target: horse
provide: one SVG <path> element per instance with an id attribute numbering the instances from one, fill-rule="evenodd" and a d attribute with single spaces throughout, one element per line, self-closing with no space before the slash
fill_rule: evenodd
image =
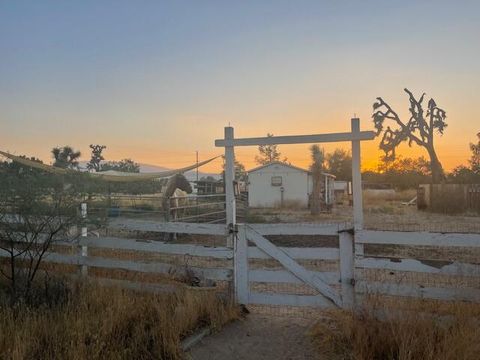
<path id="1" fill-rule="evenodd" d="M 165 220 L 169 222 L 171 214 L 174 219 L 178 218 L 178 207 L 186 205 L 187 202 L 186 195 L 192 193 L 193 190 L 189 182 L 184 175 L 179 173 L 174 175 L 168 179 L 165 185 L 165 191 L 162 191 L 163 198 L 162 203 L 163 208 L 165 212 Z M 170 212 L 170 208 L 174 208 L 172 214 Z"/>

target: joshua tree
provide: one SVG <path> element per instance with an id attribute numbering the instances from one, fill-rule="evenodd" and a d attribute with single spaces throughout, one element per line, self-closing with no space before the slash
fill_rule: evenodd
<path id="1" fill-rule="evenodd" d="M 52 149 L 52 154 L 54 158 L 54 166 L 62 168 L 78 168 L 79 163 L 78 160 L 81 155 L 80 151 L 75 151 L 71 146 L 65 146 L 61 148 L 60 147 L 56 147 Z"/>
<path id="2" fill-rule="evenodd" d="M 87 169 L 89 170 L 93 170 L 96 172 L 100 171 L 101 167 L 101 161 L 105 159 L 102 154 L 103 150 L 106 149 L 106 145 L 98 145 L 90 144 L 90 148 L 92 149 L 90 161 L 87 164 Z"/>
<path id="3" fill-rule="evenodd" d="M 310 147 L 312 162 L 310 169 L 312 173 L 312 184 L 311 207 L 311 214 L 315 215 L 319 214 L 321 210 L 322 192 L 322 173 L 324 168 L 325 156 L 324 150 L 315 144 Z"/>
<path id="4" fill-rule="evenodd" d="M 394 159 L 396 149 L 402 142 L 407 141 L 410 147 L 414 143 L 426 149 L 429 155 L 433 182 L 438 183 L 445 180 L 444 172 L 435 150 L 434 145 L 434 136 L 436 132 L 442 135 L 447 126 L 446 121 L 446 113 L 443 109 L 439 108 L 433 99 L 429 99 L 425 114 L 422 102 L 423 102 L 425 93 L 417 100 L 411 92 L 405 88 L 404 90 L 409 96 L 410 107 L 409 110 L 411 115 L 408 122 L 403 122 L 395 111 L 379 96 L 373 106 L 374 112 L 372 116 L 378 136 L 383 132 L 383 136 L 379 147 L 385 152 L 385 159 Z M 390 120 L 397 126 L 393 129 L 388 125 L 385 130 L 384 122 Z"/>

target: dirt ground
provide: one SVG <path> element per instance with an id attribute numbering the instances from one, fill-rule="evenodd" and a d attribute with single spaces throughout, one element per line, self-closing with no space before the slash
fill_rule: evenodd
<path id="1" fill-rule="evenodd" d="M 293 360 L 314 359 L 321 359 L 315 354 L 315 350 L 310 340 L 308 333 L 314 322 L 307 319 L 284 317 L 277 317 L 254 314 L 249 314 L 247 318 L 233 323 L 227 326 L 220 332 L 206 337 L 187 354 L 187 359 L 198 360 L 222 360 L 226 359 L 239 360 L 249 359 L 272 360 L 289 359 Z"/>

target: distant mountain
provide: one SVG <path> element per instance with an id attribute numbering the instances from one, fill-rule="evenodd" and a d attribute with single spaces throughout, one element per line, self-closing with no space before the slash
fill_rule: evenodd
<path id="1" fill-rule="evenodd" d="M 146 173 L 166 171 L 172 169 L 164 167 L 150 164 L 139 163 L 141 173 Z M 216 179 L 220 179 L 221 175 L 217 173 L 208 173 L 199 171 L 198 176 L 200 180 L 203 177 L 211 176 Z M 196 181 L 196 170 L 192 170 L 185 173 L 186 178 L 190 181 Z M 79 161 L 79 165 L 81 169 L 86 169 L 87 161 Z"/>

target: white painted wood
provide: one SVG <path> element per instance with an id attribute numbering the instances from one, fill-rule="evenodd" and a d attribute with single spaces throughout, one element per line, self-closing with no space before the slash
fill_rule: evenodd
<path id="1" fill-rule="evenodd" d="M 250 292 L 250 303 L 260 305 L 268 305 L 291 306 L 300 306 L 298 307 L 313 306 L 323 308 L 332 308 L 333 304 L 329 300 L 324 297 L 320 295 L 303 295 L 281 294 L 266 293 L 254 292 Z"/>
<path id="2" fill-rule="evenodd" d="M 327 223 L 283 223 L 263 224 L 260 223 L 256 224 L 247 224 L 253 229 L 261 235 L 314 235 L 337 236 L 339 231 L 346 229 L 351 228 L 352 224 L 342 223 L 333 223 L 335 224 Z"/>
<path id="3" fill-rule="evenodd" d="M 353 308 L 354 304 L 354 290 L 353 286 L 354 282 L 354 254 L 353 256 L 354 242 L 353 235 L 348 232 L 341 232 L 339 236 L 340 264 L 340 269 L 342 290 L 342 294 L 343 308 L 348 309 Z"/>
<path id="4" fill-rule="evenodd" d="M 248 304 L 249 300 L 249 281 L 248 258 L 248 244 L 246 232 L 246 227 L 243 223 L 238 226 L 238 232 L 237 236 L 235 240 L 234 249 L 234 269 L 235 293 L 236 299 L 239 304 Z"/>
<path id="5" fill-rule="evenodd" d="M 377 231 L 363 230 L 355 233 L 356 242 L 366 244 L 381 244 L 404 245 L 434 246 L 447 247 L 480 247 L 480 234 L 439 233 L 423 232 L 404 232 L 382 231 Z"/>
<path id="6" fill-rule="evenodd" d="M 479 302 L 480 298 L 480 289 L 472 288 L 450 288 L 428 287 L 422 287 L 417 285 L 388 283 L 380 282 L 373 282 L 359 281 L 356 285 L 356 291 L 360 293 L 375 294 L 410 297 L 441 300 L 452 301 L 464 301 Z"/>
<path id="7" fill-rule="evenodd" d="M 480 264 L 471 264 L 459 262 L 452 262 L 446 265 L 444 261 L 436 261 L 440 266 L 434 266 L 435 261 L 423 261 L 412 259 L 394 259 L 381 258 L 367 257 L 365 258 L 356 260 L 354 265 L 358 268 L 373 269 L 383 269 L 395 271 L 417 272 L 426 273 L 451 275 L 466 276 L 476 276 L 480 277 Z"/>
<path id="8" fill-rule="evenodd" d="M 215 147 L 240 146 L 254 146 L 263 145 L 286 144 L 300 144 L 334 142 L 357 141 L 370 140 L 374 139 L 375 135 L 374 131 L 362 131 L 364 132 L 352 133 L 348 132 L 342 133 L 319 134 L 305 135 L 279 136 L 266 137 L 244 138 L 219 139 L 215 140 Z"/>
<path id="9" fill-rule="evenodd" d="M 118 249 L 171 254 L 209 257 L 223 259 L 233 259 L 233 250 L 225 247 L 207 247 L 199 245 L 187 244 L 174 244 L 150 240 L 141 240 L 111 237 L 100 237 L 96 238 L 91 237 L 87 238 L 78 238 L 79 245 L 84 245 L 92 247 Z M 65 245 L 72 245 L 68 243 L 65 243 Z"/>
<path id="10" fill-rule="evenodd" d="M 361 165 L 360 140 L 352 140 L 352 179 L 353 201 L 353 210 L 354 226 L 356 231 L 363 229 L 363 198 L 362 194 L 361 171 Z M 351 128 L 353 136 L 360 134 L 360 119 L 354 117 L 351 121 Z"/>
<path id="11" fill-rule="evenodd" d="M 80 255 L 70 255 L 50 252 L 45 254 L 44 259 L 45 262 L 59 263 L 73 265 L 85 265 L 91 267 L 95 267 L 115 269 L 121 269 L 133 271 L 153 273 L 162 273 L 166 274 L 171 273 L 180 274 L 184 274 L 185 270 L 184 266 L 175 265 L 155 262 L 149 263 L 144 262 L 115 259 L 99 257 L 87 257 L 85 258 Z M 223 268 L 207 268 L 190 266 L 189 268 L 195 273 L 208 279 L 217 280 L 232 280 L 232 270 Z M 4 250 L 0 250 L 0 257 L 9 257 L 8 253 Z"/>
<path id="12" fill-rule="evenodd" d="M 282 283 L 303 284 L 304 282 L 288 271 L 283 270 L 249 269 L 249 281 L 252 282 L 277 283 Z M 331 285 L 340 284 L 340 273 L 336 272 L 322 272 L 308 271 L 313 276 L 321 276 L 326 283 Z"/>
<path id="13" fill-rule="evenodd" d="M 330 260 L 339 260 L 339 248 L 301 248 L 281 247 L 277 247 L 282 251 L 290 257 L 294 259 Z M 267 259 L 272 258 L 260 249 L 254 246 L 250 246 L 248 254 L 249 258 L 260 259 Z"/>
<path id="14" fill-rule="evenodd" d="M 81 203 L 81 216 L 84 221 L 86 220 L 87 216 L 87 203 Z M 80 253 L 82 257 L 88 257 L 88 246 L 84 245 L 81 246 L 81 251 Z M 82 265 L 80 270 L 82 276 L 88 276 L 88 268 L 86 265 Z M 85 238 L 86 237 L 88 236 L 88 231 L 86 226 L 81 227 L 81 237 Z"/>
<path id="15" fill-rule="evenodd" d="M 226 232 L 225 225 L 219 224 L 186 223 L 179 222 L 175 223 L 168 222 L 166 223 L 161 223 L 157 221 L 149 220 L 142 220 L 121 218 L 109 219 L 108 227 L 121 230 L 147 231 L 152 232 L 179 233 L 205 235 L 218 235 L 225 236 Z"/>
<path id="16" fill-rule="evenodd" d="M 307 284 L 311 286 L 333 302 L 338 306 L 341 306 L 341 300 L 336 291 L 331 288 L 319 275 L 313 275 L 291 258 L 283 251 L 274 245 L 272 243 L 252 229 L 247 227 L 247 238 L 254 243 L 263 251 L 278 261 L 288 270 Z"/>
<path id="17" fill-rule="evenodd" d="M 236 221 L 236 207 L 234 190 L 235 170 L 234 159 L 235 161 L 234 148 L 231 144 L 225 147 L 225 185 L 226 207 L 226 223 L 227 227 L 234 228 Z M 229 141 L 233 140 L 234 136 L 234 131 L 233 127 L 225 127 L 224 131 L 225 141 Z M 234 237 L 234 233 L 227 234 L 227 247 L 233 247 Z"/>

